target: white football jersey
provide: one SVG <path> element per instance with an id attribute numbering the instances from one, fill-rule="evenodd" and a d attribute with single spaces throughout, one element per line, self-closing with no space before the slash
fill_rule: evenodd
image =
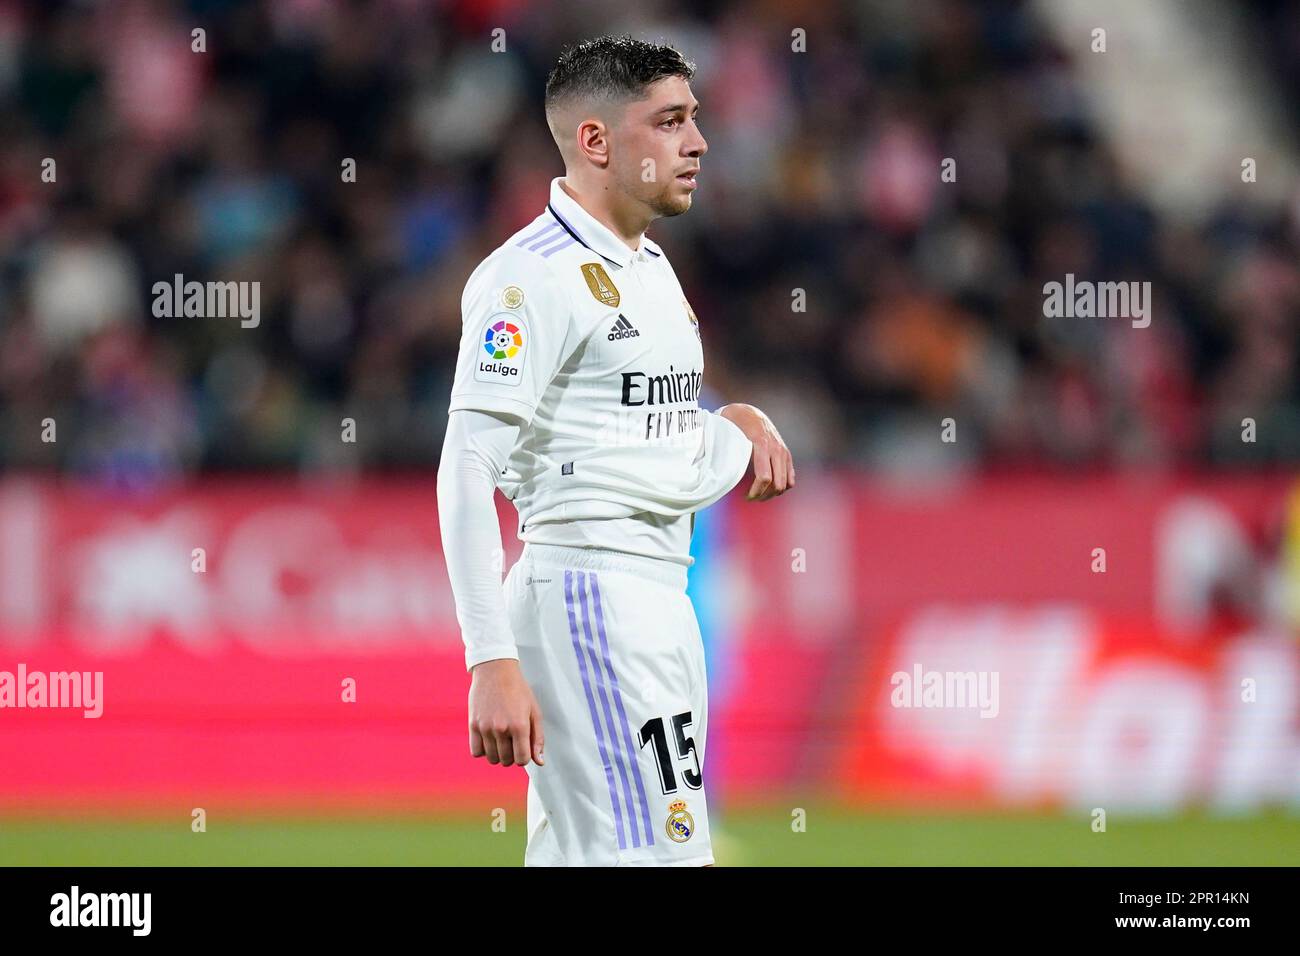
<path id="1" fill-rule="evenodd" d="M 636 253 L 566 194 L 555 178 L 546 210 L 487 257 L 469 278 L 462 298 L 463 332 L 449 410 L 472 409 L 510 414 L 525 423 L 499 485 L 519 510 L 521 540 L 570 547 L 597 547 L 661 558 L 689 565 L 690 515 L 723 496 L 744 475 L 753 447 L 736 425 L 698 406 L 705 368 L 697 320 L 662 249 L 644 237 Z"/>

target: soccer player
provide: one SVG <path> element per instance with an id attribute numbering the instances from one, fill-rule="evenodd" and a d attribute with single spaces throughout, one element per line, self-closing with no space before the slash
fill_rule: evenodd
<path id="1" fill-rule="evenodd" d="M 707 700 L 701 634 L 685 588 L 693 513 L 720 499 L 752 469 L 749 500 L 766 501 L 795 486 L 792 457 L 769 418 L 751 405 L 732 404 L 713 412 L 698 407 L 704 367 L 697 320 L 663 251 L 643 234 L 653 220 L 689 211 L 707 146 L 695 119 L 698 106 L 688 85 L 695 68 L 672 48 L 626 38 L 600 37 L 565 51 L 546 82 L 546 118 L 564 160 L 565 175 L 552 181 L 546 210 L 483 260 L 469 278 L 462 299 L 463 331 L 438 479 L 440 531 L 470 671 L 469 742 L 471 755 L 505 766 L 523 765 L 529 775 L 526 865 L 713 865 L 704 782 Z M 501 583 L 501 542 L 493 495 L 499 486 L 518 511 L 522 556 Z"/>

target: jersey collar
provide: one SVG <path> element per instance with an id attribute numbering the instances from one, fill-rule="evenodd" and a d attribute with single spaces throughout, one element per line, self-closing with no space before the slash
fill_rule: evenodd
<path id="1" fill-rule="evenodd" d="M 628 266 L 635 254 L 605 226 L 597 220 L 563 190 L 560 184 L 563 177 L 552 179 L 548 210 L 568 233 L 579 243 L 611 262 L 621 267 Z M 649 251 L 643 236 L 639 250 Z"/>

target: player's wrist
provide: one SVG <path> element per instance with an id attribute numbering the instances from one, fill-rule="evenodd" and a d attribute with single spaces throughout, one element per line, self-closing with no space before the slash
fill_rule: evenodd
<path id="1" fill-rule="evenodd" d="M 504 656 L 494 657 L 478 661 L 470 665 L 468 669 L 471 674 L 486 673 L 499 673 L 518 667 L 519 662 L 517 656 Z"/>
<path id="2" fill-rule="evenodd" d="M 741 403 L 731 403 L 719 409 L 717 413 L 739 427 L 746 436 L 753 440 L 761 433 L 765 416 L 759 409 L 752 405 Z"/>

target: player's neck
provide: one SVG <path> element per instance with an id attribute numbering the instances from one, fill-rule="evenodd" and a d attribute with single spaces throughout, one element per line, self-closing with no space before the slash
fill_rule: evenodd
<path id="1" fill-rule="evenodd" d="M 572 180 L 566 176 L 560 180 L 560 187 L 589 214 L 608 229 L 634 252 L 639 250 L 643 234 L 652 220 L 647 218 L 644 209 L 630 209 L 618 204 L 618 193 L 607 187 L 576 187 Z"/>

